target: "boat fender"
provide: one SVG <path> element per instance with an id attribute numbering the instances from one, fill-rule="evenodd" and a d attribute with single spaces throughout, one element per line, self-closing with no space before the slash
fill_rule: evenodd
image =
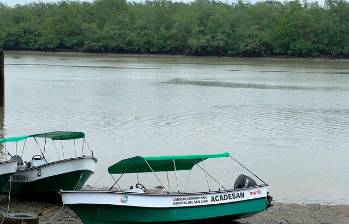
<path id="1" fill-rule="evenodd" d="M 257 186 L 257 184 L 255 180 L 248 176 L 243 174 L 240 174 L 235 181 L 234 185 L 234 189 L 245 188 L 253 187 Z"/>

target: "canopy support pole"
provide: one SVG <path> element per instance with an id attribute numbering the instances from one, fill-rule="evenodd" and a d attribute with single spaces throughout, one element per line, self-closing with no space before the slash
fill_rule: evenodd
<path id="1" fill-rule="evenodd" d="M 64 160 L 65 156 L 64 151 L 63 141 L 61 139 L 61 147 L 63 158 Z"/>
<path id="2" fill-rule="evenodd" d="M 222 176 L 221 183 L 223 183 L 226 171 L 228 162 L 229 161 L 229 157 L 227 157 L 225 165 Z"/>
<path id="3" fill-rule="evenodd" d="M 7 152 L 6 141 L 4 144 L 5 156 L 6 161 L 8 157 L 7 158 L 8 154 Z"/>
<path id="4" fill-rule="evenodd" d="M 21 156 L 22 158 L 24 151 L 24 149 L 26 144 L 26 140 L 25 138 L 23 145 Z"/>
<path id="5" fill-rule="evenodd" d="M 86 144 L 90 151 L 92 156 L 94 156 L 94 152 L 93 151 L 86 140 L 85 138 L 84 140 L 85 144 Z"/>
<path id="6" fill-rule="evenodd" d="M 59 160 L 61 160 L 60 156 L 58 152 L 58 150 L 55 144 L 54 140 L 52 140 L 52 142 L 54 146 L 55 150 Z"/>
<path id="7" fill-rule="evenodd" d="M 84 154 L 84 150 L 85 138 L 84 138 L 82 142 L 82 153 L 81 151 L 82 155 L 81 153 L 82 157 Z"/>
<path id="8" fill-rule="evenodd" d="M 208 188 L 209 192 L 211 191 L 210 188 L 207 174 L 205 171 L 205 175 Z M 206 169 L 205 165 L 205 161 L 203 161 L 204 170 L 205 169 Z"/>
<path id="9" fill-rule="evenodd" d="M 220 185 L 222 184 L 218 181 L 210 174 L 205 170 L 198 164 L 195 164 L 202 170 L 212 179 L 218 184 L 225 190 L 228 190 L 222 185 Z"/>
<path id="10" fill-rule="evenodd" d="M 177 172 L 175 160 L 173 159 L 174 168 L 175 172 L 176 181 L 177 187 L 177 191 L 179 194 L 179 186 Z"/>
<path id="11" fill-rule="evenodd" d="M 117 184 L 120 179 L 121 179 L 124 174 L 123 172 L 117 180 L 116 181 L 112 175 L 111 176 L 115 182 L 114 183 L 109 189 L 109 190 L 113 190 L 111 189 L 116 185 L 118 185 L 120 189 L 120 186 Z"/>
<path id="12" fill-rule="evenodd" d="M 44 154 L 46 152 L 46 148 L 47 140 L 45 137 L 44 142 Z"/>
<path id="13" fill-rule="evenodd" d="M 192 169 L 190 169 L 188 173 L 185 185 L 184 190 L 184 192 L 187 192 L 187 187 L 189 180 L 189 179 Z"/>
<path id="14" fill-rule="evenodd" d="M 150 165 L 146 160 L 144 160 L 148 167 L 150 168 L 154 175 L 161 185 L 161 186 L 165 188 L 167 192 L 169 192 L 168 189 L 166 189 L 165 185 L 164 185 L 156 174 L 152 167 Z"/>
<path id="15" fill-rule="evenodd" d="M 39 150 L 43 157 L 47 165 L 47 163 L 48 163 L 43 152 L 42 151 L 39 144 L 38 143 L 37 139 L 34 137 L 34 139 L 39 149 Z"/>
<path id="16" fill-rule="evenodd" d="M 255 177 L 263 183 L 263 184 L 267 185 L 269 185 L 265 182 L 250 170 L 245 166 L 238 161 L 233 157 L 230 155 L 229 155 L 231 159 L 232 159 L 237 163 L 243 168 L 246 170 Z"/>
<path id="17" fill-rule="evenodd" d="M 170 193 L 171 189 L 170 187 L 169 176 L 168 171 L 166 171 L 167 178 L 167 182 L 169 191 L 168 193 Z"/>
<path id="18" fill-rule="evenodd" d="M 77 157 L 76 154 L 77 156 L 76 147 L 76 142 L 74 138 L 73 142 L 74 146 L 75 158 Z"/>

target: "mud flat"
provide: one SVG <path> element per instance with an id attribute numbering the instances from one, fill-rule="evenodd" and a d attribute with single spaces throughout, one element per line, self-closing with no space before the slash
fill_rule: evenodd
<path id="1" fill-rule="evenodd" d="M 242 219 L 235 222 L 231 222 L 231 224 L 298 224 L 302 223 L 313 224 L 342 224 L 349 223 L 349 205 L 328 205 L 310 204 L 306 205 L 274 203 L 274 206 L 267 211 L 248 218 Z M 40 223 L 62 224 L 66 223 L 73 224 L 81 224 L 81 222 L 77 216 L 69 209 L 58 205 L 36 202 L 30 202 L 18 199 L 12 199 L 10 206 L 10 212 L 26 212 L 39 214 L 40 219 Z M 7 212 L 7 203 L 8 203 L 6 195 L 0 195 L 0 212 Z"/>

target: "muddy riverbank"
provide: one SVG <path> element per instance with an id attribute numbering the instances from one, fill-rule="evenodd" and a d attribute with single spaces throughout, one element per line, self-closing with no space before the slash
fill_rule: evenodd
<path id="1" fill-rule="evenodd" d="M 290 204 L 274 203 L 274 206 L 267 211 L 248 218 L 242 219 L 230 223 L 239 224 L 300 224 L 298 223 L 315 224 L 324 223 L 339 224 L 348 223 L 349 219 L 349 205 L 328 205 L 310 204 L 306 205 L 296 204 Z M 36 202 L 30 202 L 17 199 L 13 199 L 10 204 L 10 212 L 26 212 L 38 214 L 40 218 L 40 223 L 62 224 L 66 223 L 73 224 L 81 224 L 81 222 L 77 216 L 69 209 L 58 205 Z M 0 208 L 1 212 L 7 212 L 7 197 L 3 194 L 0 198 Z"/>

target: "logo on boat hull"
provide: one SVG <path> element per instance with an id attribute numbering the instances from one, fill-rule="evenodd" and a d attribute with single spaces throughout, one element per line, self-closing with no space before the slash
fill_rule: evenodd
<path id="1" fill-rule="evenodd" d="M 211 202 L 218 202 L 223 201 L 232 200 L 240 198 L 243 199 L 245 197 L 244 192 L 238 192 L 236 193 L 231 193 L 219 195 L 213 196 L 211 198 Z"/>
<path id="2" fill-rule="evenodd" d="M 128 202 L 128 196 L 121 196 L 120 201 L 120 202 L 124 204 Z"/>
<path id="3" fill-rule="evenodd" d="M 261 195 L 262 193 L 260 189 L 254 191 L 250 191 L 250 195 L 252 196 Z"/>

